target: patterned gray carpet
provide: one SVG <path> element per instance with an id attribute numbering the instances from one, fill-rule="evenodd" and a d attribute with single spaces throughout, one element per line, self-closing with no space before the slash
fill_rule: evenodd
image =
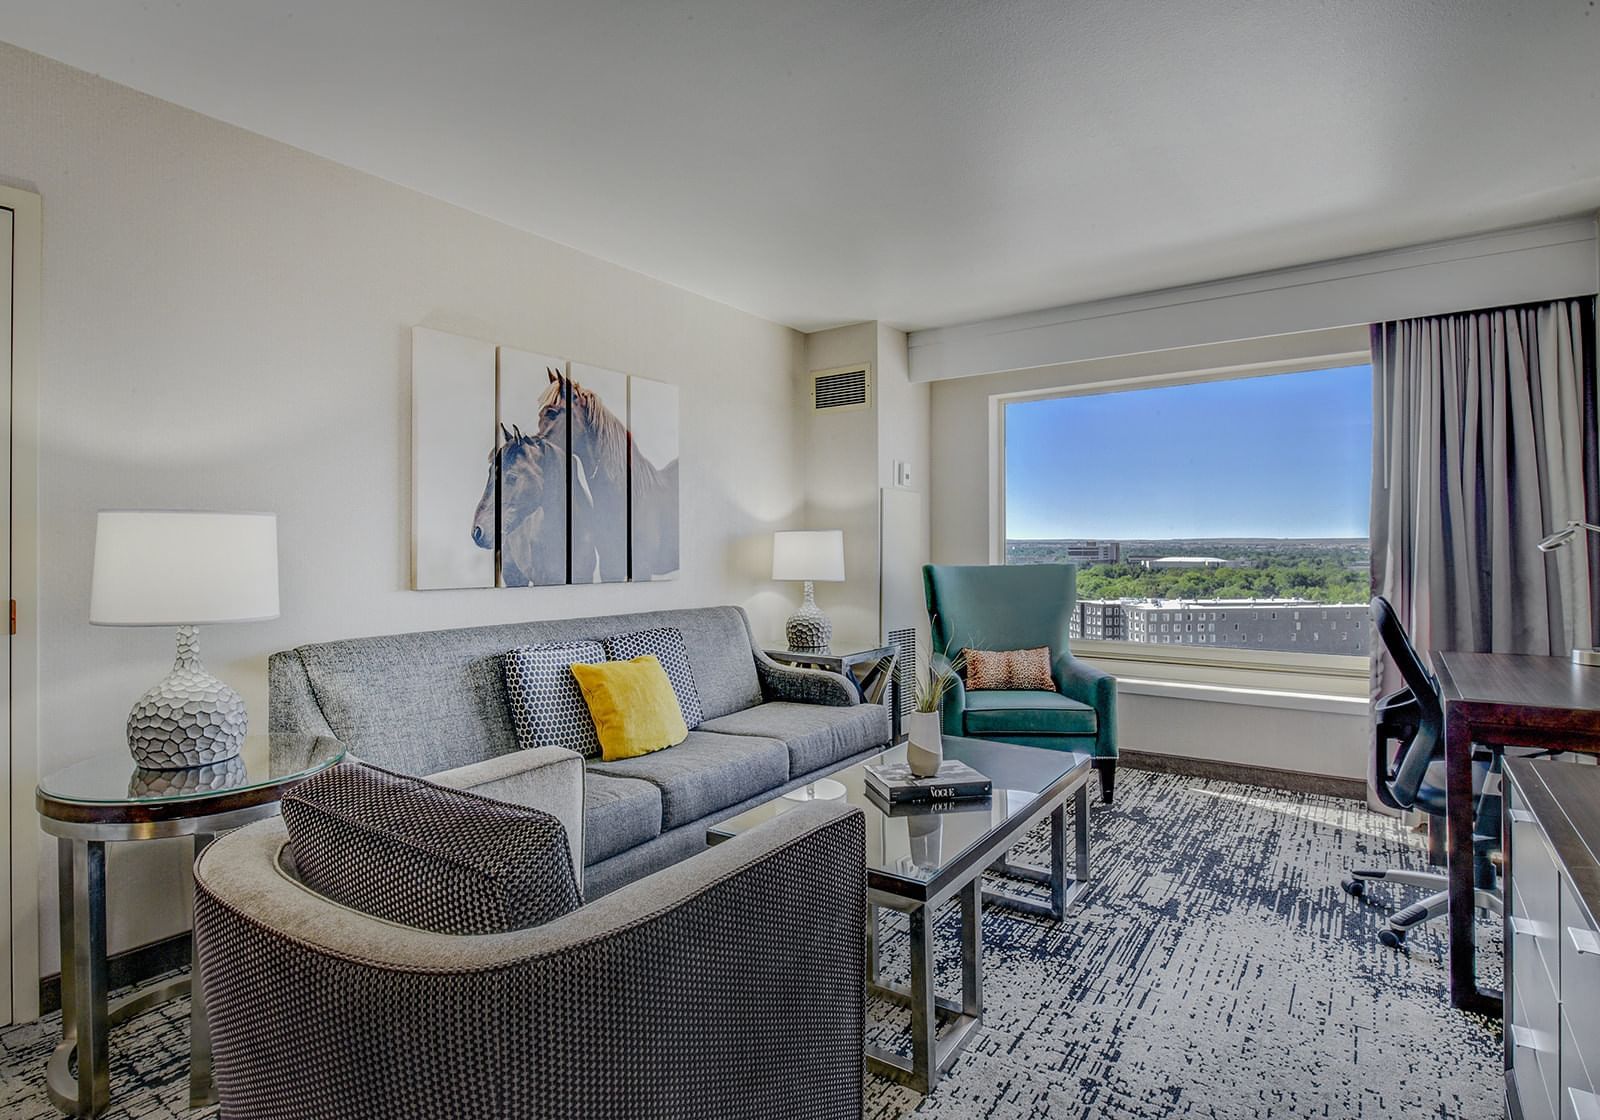
<path id="1" fill-rule="evenodd" d="M 1419 837 L 1352 802 L 1176 776 L 1124 771 L 1114 808 L 1095 810 L 1094 887 L 1061 925 L 992 910 L 985 913 L 985 1023 L 951 1073 L 927 1099 L 869 1076 L 867 1117 L 1062 1118 L 1469 1117 L 1499 1117 L 1499 1025 L 1451 1011 L 1446 1002 L 1443 930 L 1437 923 L 1414 935 L 1405 954 L 1383 948 L 1374 937 L 1384 910 L 1347 899 L 1337 884 L 1349 865 L 1421 865 Z M 112 1039 L 114 1118 L 212 1117 L 215 1111 L 186 1111 L 186 1004 L 177 1001 L 117 1028 Z M 52 1118 L 41 1075 L 60 1024 L 55 1018 L 0 1032 L 0 1118 Z M 883 952 L 888 973 L 904 969 L 900 918 L 886 914 Z M 874 1040 L 890 1043 L 904 1013 L 874 1005 Z M 954 952 L 941 959 L 940 989 L 955 994 Z M 941 922 L 941 946 L 955 945 L 956 915 Z M 1498 938 L 1486 922 L 1486 957 L 1498 957 Z"/>

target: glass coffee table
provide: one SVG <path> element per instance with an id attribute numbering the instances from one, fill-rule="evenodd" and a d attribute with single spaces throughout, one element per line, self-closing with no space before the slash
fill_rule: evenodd
<path id="1" fill-rule="evenodd" d="M 711 826 L 707 841 L 718 843 L 787 812 L 809 796 L 842 800 L 863 810 L 866 820 L 868 904 L 868 986 L 870 992 L 911 1009 L 911 1058 L 877 1046 L 868 1046 L 868 1069 L 927 1094 L 976 1031 L 982 1017 L 982 906 L 984 902 L 1059 921 L 1089 879 L 1088 780 L 1094 769 L 1089 754 L 945 736 L 944 755 L 964 762 L 991 778 L 993 794 L 985 800 L 887 808 L 867 794 L 861 762 Z M 949 999 L 935 994 L 932 926 L 938 908 L 954 898 L 961 906 L 961 999 Z M 878 971 L 877 932 L 879 907 L 905 912 L 909 922 L 910 985 L 905 987 L 882 983 Z M 1038 822 L 1050 821 L 1050 865 L 1040 868 L 1009 863 L 1008 853 Z M 1001 889 L 984 887 L 984 872 L 991 869 L 1049 887 L 1047 900 L 1028 899 Z M 1072 875 L 1066 868 L 1066 805 L 1074 801 L 1075 853 Z M 903 762 L 905 749 L 901 744 L 866 762 Z"/>

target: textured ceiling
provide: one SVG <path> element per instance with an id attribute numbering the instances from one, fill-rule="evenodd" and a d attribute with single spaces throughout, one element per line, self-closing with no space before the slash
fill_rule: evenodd
<path id="1" fill-rule="evenodd" d="M 1011 0 L 687 0 L 683 2 L 434 0 L 0 0 L 0 38 L 800 329 L 875 318 L 906 327 L 932 326 L 1306 262 L 1584 211 L 1600 204 L 1600 15 L 1592 0 L 1399 0 L 1028 3 Z"/>

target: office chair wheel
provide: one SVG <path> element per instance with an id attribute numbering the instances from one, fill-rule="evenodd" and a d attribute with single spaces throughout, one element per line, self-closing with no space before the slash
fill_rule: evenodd
<path id="1" fill-rule="evenodd" d="M 1405 932 L 1395 930 L 1391 928 L 1387 928 L 1380 931 L 1378 936 L 1380 943 L 1388 947 L 1396 949 L 1403 948 L 1404 944 Z"/>
<path id="2" fill-rule="evenodd" d="M 1347 878 L 1342 881 L 1341 885 L 1344 891 L 1351 896 L 1357 898 L 1364 898 L 1366 894 L 1366 883 L 1361 880 L 1351 878 Z"/>

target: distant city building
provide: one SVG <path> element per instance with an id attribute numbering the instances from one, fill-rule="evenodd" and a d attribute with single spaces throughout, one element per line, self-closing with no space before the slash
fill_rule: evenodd
<path id="1" fill-rule="evenodd" d="M 1223 558 L 1198 556 L 1169 556 L 1154 558 L 1132 558 L 1146 570 L 1165 569 L 1211 569 L 1227 567 L 1237 563 Z"/>
<path id="2" fill-rule="evenodd" d="M 1158 600 L 1121 603 L 1127 640 L 1146 644 L 1204 646 L 1211 648 L 1252 648 L 1281 651 L 1365 656 L 1368 651 L 1368 610 L 1365 604 L 1325 604 L 1303 599 L 1258 599 L 1250 600 Z"/>
<path id="3" fill-rule="evenodd" d="M 1125 600 L 1078 600 L 1069 623 L 1069 637 L 1095 640 L 1126 640 Z"/>
<path id="4" fill-rule="evenodd" d="M 1036 563 L 1055 562 L 1070 562 L 1080 564 L 1117 564 L 1121 557 L 1121 544 L 1117 541 L 1079 539 L 1072 540 L 1007 541 L 1009 558 L 1015 561 Z"/>

